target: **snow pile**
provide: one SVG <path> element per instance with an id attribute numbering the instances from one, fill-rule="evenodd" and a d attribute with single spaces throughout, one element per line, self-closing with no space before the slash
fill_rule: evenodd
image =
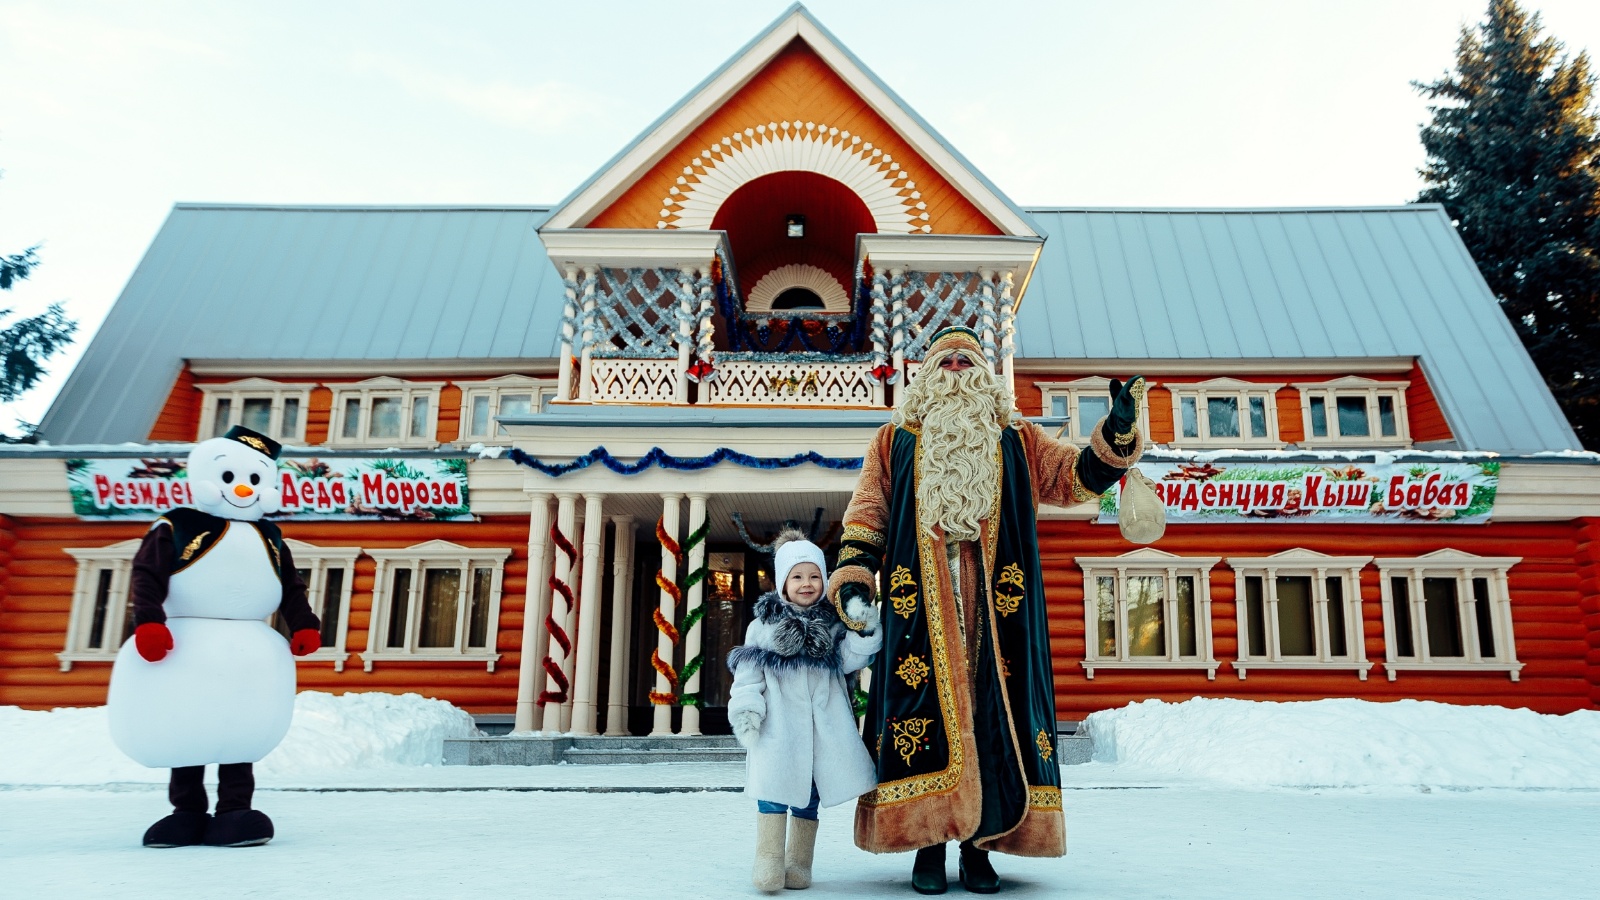
<path id="1" fill-rule="evenodd" d="M 1095 741 L 1095 762 L 1113 764 L 1124 774 L 1160 780 L 1201 780 L 1246 787 L 1289 786 L 1431 786 L 1457 788 L 1600 788 L 1600 766 L 1595 765 L 1595 749 L 1600 746 L 1600 711 L 1578 711 L 1561 717 L 1493 706 L 1464 706 L 1413 700 L 1380 703 L 1347 698 L 1287 703 L 1197 698 L 1175 705 L 1153 699 L 1091 714 L 1084 724 Z"/>
<path id="2" fill-rule="evenodd" d="M 436 765 L 442 762 L 443 739 L 475 735 L 475 726 L 469 714 L 446 702 L 411 694 L 353 693 L 338 696 L 310 691 L 298 694 L 292 726 L 283 742 L 255 767 L 258 776 L 293 776 L 341 770 L 368 770 L 381 767 Z M 31 711 L 0 706 L 0 784 L 83 784 L 166 781 L 168 771 L 144 768 L 123 755 L 111 741 L 104 707 Z"/>

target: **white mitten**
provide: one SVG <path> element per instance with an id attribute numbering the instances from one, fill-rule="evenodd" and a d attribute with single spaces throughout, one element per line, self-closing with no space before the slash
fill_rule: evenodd
<path id="1" fill-rule="evenodd" d="M 755 710 L 745 709 L 734 712 L 730 719 L 730 723 L 733 733 L 740 744 L 748 750 L 753 748 L 759 736 L 764 717 Z"/>
<path id="2" fill-rule="evenodd" d="M 858 596 L 852 595 L 846 598 L 845 607 L 845 615 L 853 621 L 863 623 L 859 633 L 865 635 L 870 635 L 875 633 L 880 623 L 880 614 L 876 605 L 865 600 Z"/>

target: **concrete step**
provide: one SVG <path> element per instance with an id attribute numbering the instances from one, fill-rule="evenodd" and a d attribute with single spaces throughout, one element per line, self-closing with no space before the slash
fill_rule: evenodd
<path id="1" fill-rule="evenodd" d="M 562 761 L 569 764 L 604 765 L 672 763 L 739 763 L 745 760 L 745 751 L 741 748 L 671 749 L 636 750 L 618 749 L 575 749 L 567 749 L 562 757 Z"/>
<path id="2" fill-rule="evenodd" d="M 712 735 L 708 736 L 575 736 L 571 738 L 571 748 L 575 750 L 618 750 L 639 751 L 736 749 L 740 746 L 732 735 Z"/>

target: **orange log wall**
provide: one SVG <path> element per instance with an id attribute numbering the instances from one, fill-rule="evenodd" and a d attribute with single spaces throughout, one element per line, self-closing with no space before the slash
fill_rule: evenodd
<path id="1" fill-rule="evenodd" d="M 1596 589 L 1596 522 L 1591 519 L 1582 529 L 1571 523 L 1503 523 L 1479 527 L 1423 526 L 1171 526 L 1157 548 L 1180 555 L 1225 557 L 1211 572 L 1213 656 L 1222 663 L 1213 682 L 1201 671 L 1140 671 L 1099 669 L 1090 681 L 1080 664 L 1085 652 L 1083 577 L 1074 557 L 1120 555 L 1129 549 L 1114 527 L 1073 522 L 1044 522 L 1039 529 L 1048 602 L 1059 718 L 1077 720 L 1094 711 L 1149 698 L 1176 702 L 1198 696 L 1280 700 L 1352 697 L 1373 700 L 1413 698 L 1465 704 L 1496 704 L 1558 714 L 1600 705 L 1600 611 Z M 1525 666 L 1517 683 L 1504 673 L 1403 672 L 1394 683 L 1387 681 L 1378 571 L 1374 565 L 1364 568 L 1361 581 L 1367 658 L 1375 664 L 1364 682 L 1353 672 L 1252 670 L 1243 682 L 1227 663 L 1237 657 L 1234 575 L 1225 558 L 1230 555 L 1261 556 L 1301 547 L 1333 555 L 1420 555 L 1446 546 L 1480 555 L 1519 555 L 1524 559 L 1509 572 L 1516 653 Z M 1573 562 L 1586 547 L 1588 563 Z"/>
<path id="2" fill-rule="evenodd" d="M 471 547 L 512 548 L 504 569 L 497 648 L 502 655 L 493 674 L 480 662 L 376 662 L 373 672 L 363 672 L 363 657 L 371 616 L 375 561 L 365 554 L 358 558 L 352 590 L 345 671 L 335 673 L 332 661 L 301 661 L 298 666 L 299 688 L 337 693 L 375 691 L 397 693 L 414 692 L 453 703 L 472 712 L 514 712 L 527 572 L 527 519 L 523 517 L 488 517 L 477 523 L 393 523 L 291 522 L 286 529 L 291 538 L 316 544 L 374 549 L 407 547 L 434 538 Z M 62 548 L 102 546 L 142 535 L 147 523 L 92 523 L 58 519 L 0 519 L 0 704 L 37 708 L 103 704 L 111 669 L 109 662 L 76 662 L 70 672 L 60 672 L 56 654 L 63 649 L 77 568 Z"/>

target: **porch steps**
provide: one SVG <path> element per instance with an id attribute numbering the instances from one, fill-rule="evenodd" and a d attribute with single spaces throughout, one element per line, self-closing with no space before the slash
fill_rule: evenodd
<path id="1" fill-rule="evenodd" d="M 745 752 L 731 736 L 672 736 L 662 737 L 539 735 L 502 735 L 445 740 L 444 765 L 609 765 L 657 763 L 736 763 L 744 761 Z"/>

